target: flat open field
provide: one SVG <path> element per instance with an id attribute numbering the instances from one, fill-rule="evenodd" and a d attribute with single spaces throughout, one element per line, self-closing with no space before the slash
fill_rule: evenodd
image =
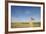
<path id="1" fill-rule="evenodd" d="M 41 23 L 39 22 L 14 22 L 16 23 L 11 23 L 11 28 L 20 28 L 31 27 L 40 27 Z"/>

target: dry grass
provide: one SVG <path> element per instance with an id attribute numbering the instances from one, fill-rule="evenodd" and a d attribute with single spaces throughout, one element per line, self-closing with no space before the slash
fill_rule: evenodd
<path id="1" fill-rule="evenodd" d="M 14 22 L 16 23 L 11 23 L 11 28 L 20 28 L 31 27 L 40 27 L 40 22 Z"/>

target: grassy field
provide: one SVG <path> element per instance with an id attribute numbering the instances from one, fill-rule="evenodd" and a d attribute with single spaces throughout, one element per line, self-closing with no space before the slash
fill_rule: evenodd
<path id="1" fill-rule="evenodd" d="M 38 22 L 13 22 L 15 23 L 11 23 L 11 28 L 20 28 L 31 27 L 40 27 L 40 24 L 42 23 Z"/>

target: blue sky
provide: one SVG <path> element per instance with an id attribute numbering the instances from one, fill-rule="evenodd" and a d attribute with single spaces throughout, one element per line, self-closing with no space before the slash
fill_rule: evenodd
<path id="1" fill-rule="evenodd" d="M 29 21 L 30 17 L 32 17 L 36 20 L 40 20 L 40 7 L 36 7 L 30 6 L 11 6 L 11 16 L 12 22 L 19 21 L 24 22 L 25 21 Z"/>

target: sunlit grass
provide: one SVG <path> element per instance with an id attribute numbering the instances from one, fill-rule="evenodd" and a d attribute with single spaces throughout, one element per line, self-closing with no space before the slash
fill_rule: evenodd
<path id="1" fill-rule="evenodd" d="M 20 28 L 31 27 L 40 27 L 40 22 L 13 22 L 15 23 L 11 23 L 11 28 Z"/>

